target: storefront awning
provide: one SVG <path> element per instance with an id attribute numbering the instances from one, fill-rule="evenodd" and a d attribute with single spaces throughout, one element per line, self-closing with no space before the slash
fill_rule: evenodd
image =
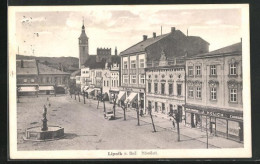
<path id="1" fill-rule="evenodd" d="M 27 87 L 23 86 L 25 87 L 20 87 L 19 93 L 20 92 L 36 92 L 36 90 L 37 92 L 36 87 L 33 87 L 29 86 L 31 87 Z"/>
<path id="2" fill-rule="evenodd" d="M 39 90 L 42 91 L 50 90 L 54 90 L 54 87 L 52 86 L 39 86 Z"/>
<path id="3" fill-rule="evenodd" d="M 90 88 L 87 90 L 88 94 L 89 94 L 95 90 L 92 88 Z"/>
<path id="4" fill-rule="evenodd" d="M 206 106 L 202 106 L 190 104 L 185 104 L 187 105 L 182 105 L 186 108 L 192 109 L 201 110 L 212 112 L 227 114 L 233 115 L 235 116 L 239 116 L 243 117 L 243 111 L 234 110 L 225 108 L 214 107 Z"/>
<path id="5" fill-rule="evenodd" d="M 120 91 L 118 95 L 117 101 L 119 101 L 125 99 L 125 96 L 126 92 L 122 91 Z"/>
<path id="6" fill-rule="evenodd" d="M 101 89 L 99 88 L 94 88 L 94 90 L 101 91 Z"/>
<path id="7" fill-rule="evenodd" d="M 133 92 L 127 97 L 127 98 L 125 102 L 128 103 L 132 103 L 135 99 L 136 97 L 137 99 L 137 93 Z"/>
<path id="8" fill-rule="evenodd" d="M 83 89 L 86 93 L 89 88 L 88 86 L 84 86 Z"/>
<path id="9" fill-rule="evenodd" d="M 119 93 L 119 89 L 110 89 L 109 92 L 112 93 Z"/>

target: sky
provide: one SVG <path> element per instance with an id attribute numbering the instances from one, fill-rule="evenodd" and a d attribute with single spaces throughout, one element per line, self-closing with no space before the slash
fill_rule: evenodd
<path id="1" fill-rule="evenodd" d="M 78 37 L 81 35 L 81 28 L 84 20 L 87 35 L 89 39 L 89 53 L 95 55 L 97 48 L 112 48 L 112 55 L 116 46 L 118 53 L 141 41 L 144 34 L 151 38 L 153 32 L 160 36 L 162 27 L 162 34 L 169 33 L 172 26 L 186 34 L 188 28 L 188 35 L 193 36 L 199 36 L 211 44 L 209 47 L 210 51 L 239 42 L 241 37 L 241 9 L 238 8 L 230 9 L 171 9 L 162 7 L 156 8 L 128 8 L 120 7 L 116 9 L 108 7 L 104 8 L 100 8 L 92 6 L 83 11 L 42 11 L 20 12 L 16 12 L 16 30 L 15 34 L 17 46 L 17 54 L 19 46 L 19 54 L 26 55 L 57 57 L 79 57 Z"/>

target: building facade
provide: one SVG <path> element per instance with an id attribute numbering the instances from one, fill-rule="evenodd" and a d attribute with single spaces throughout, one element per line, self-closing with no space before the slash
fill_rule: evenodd
<path id="1" fill-rule="evenodd" d="M 81 84 L 81 91 L 84 91 L 82 90 L 89 88 L 87 87 L 91 84 L 90 73 L 91 73 L 89 67 L 82 67 L 81 70 L 80 82 Z"/>
<path id="2" fill-rule="evenodd" d="M 170 33 L 157 36 L 155 32 L 151 38 L 147 38 L 147 34 L 143 36 L 143 40 L 120 53 L 121 59 L 121 87 L 118 100 L 124 99 L 128 106 L 129 107 L 135 108 L 138 104 L 141 109 L 145 110 L 146 106 L 145 101 L 146 94 L 145 87 L 146 89 L 145 78 L 145 67 L 154 67 L 158 66 L 158 62 L 156 63 L 160 58 L 161 51 L 163 50 L 169 60 L 170 59 L 185 55 L 192 56 L 199 53 L 203 53 L 208 52 L 209 43 L 199 37 L 187 36 L 180 31 L 172 27 Z"/>
<path id="3" fill-rule="evenodd" d="M 32 95 L 30 94 L 36 95 L 38 90 L 39 85 L 38 82 L 38 71 L 37 64 L 36 60 L 16 60 L 16 74 L 18 94 L 21 95 Z"/>
<path id="4" fill-rule="evenodd" d="M 62 89 L 65 93 L 65 89 L 69 86 L 69 82 L 70 74 L 48 66 L 38 62 L 39 61 L 33 60 L 18 60 L 16 61 L 17 65 L 17 86 L 18 88 L 19 86 L 21 94 L 23 92 L 33 93 L 33 92 L 48 94 L 53 93 Z"/>
<path id="5" fill-rule="evenodd" d="M 242 94 L 243 90 L 242 81 L 242 42 L 207 53 L 198 55 L 186 59 L 186 71 L 187 77 L 185 113 L 186 111 L 186 125 L 192 128 L 198 128 L 202 130 L 208 129 L 211 134 L 228 138 L 240 141 L 243 141 L 243 107 Z"/>
<path id="6" fill-rule="evenodd" d="M 146 102 L 148 109 L 151 109 L 152 113 L 156 115 L 160 115 L 161 114 L 165 117 L 167 117 L 169 113 L 173 111 L 177 109 L 181 116 L 180 122 L 184 119 L 185 114 L 183 106 L 185 103 L 185 63 L 182 57 L 181 60 L 176 59 L 175 58 L 173 62 L 169 62 L 162 50 L 161 58 L 159 62 L 159 66 L 155 67 L 150 67 L 146 68 Z"/>

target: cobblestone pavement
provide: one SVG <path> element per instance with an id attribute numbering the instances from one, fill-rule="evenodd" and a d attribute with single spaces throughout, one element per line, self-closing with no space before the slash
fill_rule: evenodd
<path id="1" fill-rule="evenodd" d="M 81 96 L 81 102 L 68 95 L 57 95 L 57 97 L 50 96 L 49 101 L 51 105 L 48 109 L 47 120 L 48 118 L 48 125 L 54 125 L 64 127 L 65 131 L 65 137 L 59 140 L 38 142 L 26 141 L 23 140 L 25 129 L 29 127 L 41 126 L 41 122 L 44 104 L 48 105 L 47 95 L 36 97 L 21 97 L 20 101 L 17 105 L 17 144 L 18 150 L 83 150 L 134 149 L 170 149 L 183 148 L 187 149 L 198 148 L 206 148 L 205 136 L 193 135 L 181 135 L 181 142 L 176 142 L 177 134 L 175 130 L 170 127 L 172 123 L 168 120 L 157 117 L 154 118 L 157 132 L 154 134 L 149 116 L 141 117 L 140 126 L 137 126 L 136 112 L 128 110 L 127 113 L 126 121 L 123 120 L 122 108 L 117 107 L 116 120 L 108 120 L 104 118 L 103 111 L 103 104 L 100 104 L 97 110 L 97 100 L 87 99 L 85 105 L 83 102 L 83 98 Z M 242 144 L 230 144 L 230 140 L 222 144 L 223 148 L 228 145 L 231 147 L 241 147 Z M 218 148 L 222 145 L 209 142 L 209 148 Z M 112 104 L 105 103 L 107 110 L 112 110 Z M 190 131 L 191 134 L 194 131 Z"/>

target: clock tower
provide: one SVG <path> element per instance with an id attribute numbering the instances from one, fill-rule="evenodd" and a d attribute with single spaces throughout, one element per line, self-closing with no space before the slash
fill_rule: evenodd
<path id="1" fill-rule="evenodd" d="M 79 68 L 81 68 L 82 64 L 83 66 L 86 61 L 89 55 L 88 37 L 87 36 L 85 32 L 84 20 L 83 19 L 82 31 L 80 37 L 78 38 L 79 42 Z"/>

